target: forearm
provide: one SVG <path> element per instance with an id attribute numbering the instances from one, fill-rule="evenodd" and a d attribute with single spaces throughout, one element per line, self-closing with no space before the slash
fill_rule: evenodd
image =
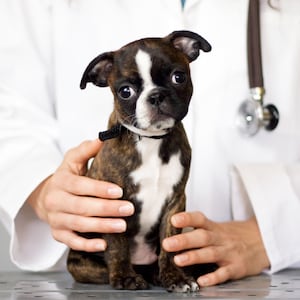
<path id="1" fill-rule="evenodd" d="M 55 171 L 62 159 L 62 155 L 57 146 L 57 139 L 58 140 L 55 120 L 45 115 L 45 113 L 37 109 L 31 104 L 16 96 L 1 90 L 0 94 L 2 107 L 6 113 L 11 111 L 11 114 L 7 113 L 1 118 L 0 127 L 1 134 L 0 141 L 1 145 L 0 150 L 1 159 L 0 166 L 0 175 L 1 177 L 0 188 L 1 197 L 0 202 L 0 208 L 2 212 L 6 217 L 2 220 L 9 231 L 11 236 L 11 240 L 10 249 L 13 262 L 22 269 L 33 270 L 40 270 L 47 269 L 54 266 L 64 250 L 61 249 L 61 245 L 54 243 L 49 229 L 33 212 L 27 204 L 26 200 L 35 188 L 48 176 Z M 53 254 L 57 253 L 57 257 L 43 261 L 42 256 L 43 250 L 48 248 L 52 249 Z M 36 245 L 42 243 L 43 247 L 36 253 L 37 249 L 32 249 L 32 245 Z M 35 258 L 35 262 L 31 261 L 30 257 Z"/>
<path id="2" fill-rule="evenodd" d="M 300 246 L 297 230 L 300 226 L 299 213 L 300 215 L 300 196 L 298 183 L 300 175 L 300 169 L 296 163 L 292 166 L 288 166 L 283 164 L 256 164 L 238 165 L 236 171 L 240 177 L 240 182 L 244 187 L 247 198 L 245 202 L 249 206 L 256 217 L 263 241 L 270 263 L 270 271 L 275 272 L 291 266 L 300 261 L 300 254 L 298 250 Z"/>
<path id="3" fill-rule="evenodd" d="M 46 186 L 49 180 L 52 175 L 50 175 L 41 182 L 33 191 L 26 200 L 40 220 L 47 221 L 47 212 L 43 204 L 42 200 L 45 196 L 45 192 Z"/>

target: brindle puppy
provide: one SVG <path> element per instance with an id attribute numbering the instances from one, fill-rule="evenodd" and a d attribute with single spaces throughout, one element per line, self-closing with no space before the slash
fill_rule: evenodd
<path id="1" fill-rule="evenodd" d="M 105 141 L 101 150 L 95 158 L 91 167 L 87 173 L 89 177 L 115 183 L 123 188 L 123 198 L 134 203 L 135 211 L 133 216 L 126 218 L 127 228 L 126 233 L 114 234 L 102 234 L 92 233 L 83 235 L 88 238 L 101 237 L 106 240 L 108 247 L 104 253 L 88 253 L 70 250 L 67 264 L 70 272 L 78 282 L 109 283 L 116 289 L 148 289 L 148 283 L 140 273 L 141 265 L 157 265 L 156 283 L 160 284 L 169 290 L 182 292 L 198 290 L 198 286 L 193 277 L 186 275 L 182 268 L 177 267 L 172 260 L 173 255 L 164 251 L 160 246 L 163 239 L 181 231 L 171 226 L 170 217 L 185 210 L 185 186 L 188 178 L 191 156 L 191 150 L 181 121 L 187 113 L 193 89 L 190 76 L 189 63 L 197 58 L 201 49 L 206 52 L 211 50 L 209 43 L 198 34 L 187 31 L 176 31 L 164 38 L 149 38 L 135 41 L 114 52 L 107 52 L 95 58 L 86 69 L 81 82 L 81 88 L 85 88 L 88 81 L 98 86 L 110 86 L 114 97 L 114 109 L 110 117 L 108 131 L 100 133 L 100 138 Z M 147 281 L 152 278 L 149 268 Z"/>

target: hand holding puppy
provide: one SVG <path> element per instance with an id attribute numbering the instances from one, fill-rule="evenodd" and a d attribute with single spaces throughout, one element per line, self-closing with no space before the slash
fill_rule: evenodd
<path id="1" fill-rule="evenodd" d="M 124 232 L 126 229 L 126 223 L 121 217 L 129 216 L 134 212 L 134 208 L 131 203 L 123 200 L 112 200 L 122 196 L 122 189 L 114 184 L 102 181 L 96 180 L 83 176 L 86 172 L 87 163 L 90 158 L 94 157 L 101 148 L 103 144 L 98 140 L 93 141 L 86 141 L 67 152 L 62 163 L 53 175 L 44 180 L 29 197 L 28 201 L 39 217 L 50 225 L 53 237 L 58 241 L 63 243 L 73 249 L 91 252 L 104 250 L 107 247 L 105 241 L 101 239 L 87 239 L 80 236 L 74 232 L 92 232 L 111 233 Z"/>
<path id="2" fill-rule="evenodd" d="M 166 251 L 174 252 L 183 251 L 182 253 L 175 256 L 174 260 L 177 265 L 181 267 L 197 264 L 216 263 L 218 266 L 217 270 L 208 274 L 199 277 L 197 281 L 200 286 L 210 286 L 222 283 L 228 280 L 239 279 L 248 276 L 258 274 L 271 265 L 267 256 L 259 230 L 258 225 L 254 217 L 246 221 L 235 221 L 220 223 L 214 222 L 210 220 L 203 214 L 199 212 L 185 212 L 174 215 L 171 220 L 173 226 L 177 228 L 193 227 L 194 230 L 171 237 L 163 241 L 163 246 Z"/>

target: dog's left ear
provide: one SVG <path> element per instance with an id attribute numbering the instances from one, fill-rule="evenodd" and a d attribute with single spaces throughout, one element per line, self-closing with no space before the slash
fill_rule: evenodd
<path id="1" fill-rule="evenodd" d="M 114 60 L 114 53 L 112 52 L 107 52 L 98 56 L 90 62 L 83 74 L 80 84 L 80 89 L 85 89 L 86 86 L 88 82 L 91 82 L 96 85 L 100 87 L 104 87 L 108 86 L 108 84 L 107 80 L 110 73 L 112 69 Z"/>
<path id="2" fill-rule="evenodd" d="M 194 61 L 199 55 L 201 49 L 205 52 L 207 52 L 211 51 L 211 46 L 208 42 L 208 41 L 196 33 L 189 31 L 174 31 L 164 39 L 168 40 L 167 41 L 172 43 L 174 47 L 178 49 L 184 53 L 187 57 L 189 61 L 190 62 Z"/>

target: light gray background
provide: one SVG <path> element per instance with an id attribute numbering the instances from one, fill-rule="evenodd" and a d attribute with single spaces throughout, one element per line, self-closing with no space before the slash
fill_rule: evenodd
<path id="1" fill-rule="evenodd" d="M 18 270 L 11 262 L 9 256 L 9 236 L 7 232 L 0 222 L 0 272 L 3 271 L 14 271 Z"/>

